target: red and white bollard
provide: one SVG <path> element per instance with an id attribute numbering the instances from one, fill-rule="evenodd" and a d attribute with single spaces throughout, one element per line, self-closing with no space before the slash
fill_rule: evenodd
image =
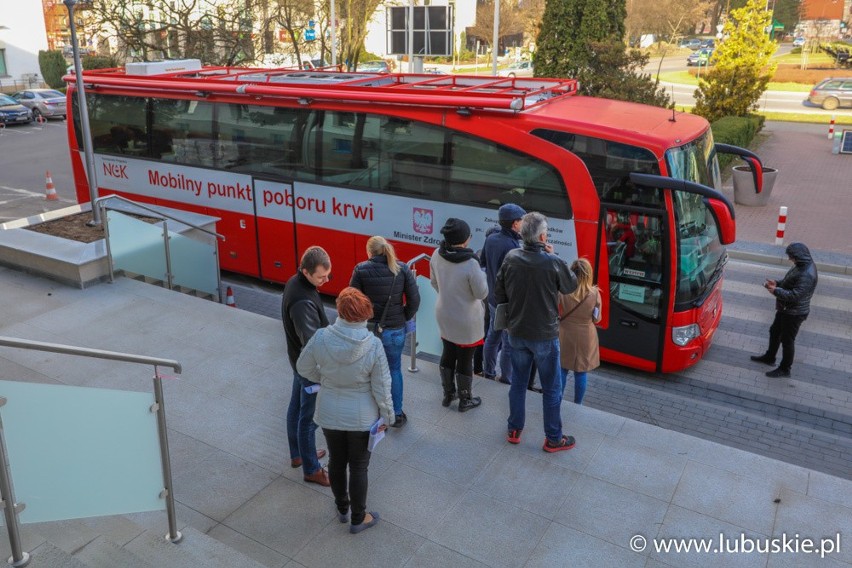
<path id="1" fill-rule="evenodd" d="M 828 138 L 829 140 L 833 139 L 834 135 L 835 127 L 835 117 L 836 116 L 832 115 L 830 121 L 829 129 L 828 134 Z"/>
<path id="2" fill-rule="evenodd" d="M 778 222 L 776 234 L 775 245 L 783 245 L 785 228 L 787 217 L 787 206 L 781 206 L 779 212 Z"/>

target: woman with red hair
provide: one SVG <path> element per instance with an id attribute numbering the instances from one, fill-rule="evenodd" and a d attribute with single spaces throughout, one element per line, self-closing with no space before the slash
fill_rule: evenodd
<path id="1" fill-rule="evenodd" d="M 383 429 L 395 420 L 391 398 L 391 380 L 387 360 L 381 340 L 367 329 L 367 321 L 373 317 L 373 305 L 369 298 L 355 288 L 347 287 L 341 291 L 336 301 L 338 318 L 332 325 L 318 330 L 305 346 L 297 362 L 297 373 L 310 381 L 320 384 L 314 420 L 322 428 L 329 450 L 328 473 L 340 523 L 351 521 L 350 532 L 356 534 L 375 525 L 379 519 L 378 513 L 366 511 L 366 502 L 370 453 L 367 449 L 371 427 L 379 417 L 384 419 Z"/>

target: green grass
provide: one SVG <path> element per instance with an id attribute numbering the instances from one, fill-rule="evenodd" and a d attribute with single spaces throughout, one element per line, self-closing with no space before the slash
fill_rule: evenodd
<path id="1" fill-rule="evenodd" d="M 690 74 L 688 71 L 673 71 L 660 73 L 660 80 L 668 82 L 698 86 L 698 79 Z M 812 84 L 807 84 L 788 82 L 769 82 L 767 89 L 774 91 L 801 92 L 808 92 L 812 89 Z M 651 75 L 653 79 L 657 75 Z"/>
<path id="2" fill-rule="evenodd" d="M 817 64 L 828 64 L 830 65 L 834 63 L 834 59 L 826 53 L 819 52 L 808 54 L 807 62 L 809 66 Z M 776 62 L 783 64 L 800 64 L 802 61 L 802 53 L 796 54 L 787 54 L 775 58 Z"/>
<path id="3" fill-rule="evenodd" d="M 756 112 L 770 121 L 805 123 L 824 124 L 827 132 L 829 121 L 829 117 L 825 115 L 810 114 L 806 113 L 766 112 Z M 835 121 L 836 125 L 852 125 L 852 116 L 848 115 L 835 115 Z M 693 107 L 690 105 L 676 105 L 677 112 L 691 112 Z"/>

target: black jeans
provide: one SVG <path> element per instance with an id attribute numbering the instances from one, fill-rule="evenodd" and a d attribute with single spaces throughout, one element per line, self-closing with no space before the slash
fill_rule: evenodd
<path id="1" fill-rule="evenodd" d="M 366 501 L 368 486 L 368 468 L 371 454 L 367 449 L 369 437 L 369 431 L 346 431 L 323 428 L 329 451 L 328 472 L 331 487 L 338 511 L 344 514 L 351 509 L 351 524 L 355 525 L 363 523 L 366 512 Z M 349 476 L 347 484 L 347 467 Z"/>
<path id="2" fill-rule="evenodd" d="M 769 346 L 766 354 L 774 360 L 780 345 L 782 348 L 782 358 L 779 367 L 783 370 L 790 371 L 793 362 L 795 351 L 795 340 L 801 325 L 807 317 L 807 315 L 788 315 L 781 312 L 776 312 L 775 318 L 770 328 L 770 333 Z"/>
<path id="3" fill-rule="evenodd" d="M 467 376 L 473 376 L 473 358 L 476 347 L 462 347 L 442 338 L 443 348 L 439 366 L 451 369 L 460 375 Z"/>

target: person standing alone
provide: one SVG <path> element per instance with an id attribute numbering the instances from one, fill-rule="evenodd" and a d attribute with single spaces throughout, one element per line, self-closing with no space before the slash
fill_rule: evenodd
<path id="1" fill-rule="evenodd" d="M 793 243 L 787 247 L 785 252 L 794 265 L 780 281 L 766 279 L 764 286 L 776 299 L 776 314 L 769 331 L 769 346 L 764 354 L 750 357 L 754 361 L 774 366 L 779 345 L 782 349 L 782 358 L 778 368 L 767 372 L 766 376 L 771 378 L 790 377 L 795 353 L 795 340 L 801 325 L 809 315 L 810 303 L 818 281 L 818 272 L 807 246 L 801 243 Z"/>
<path id="2" fill-rule="evenodd" d="M 303 481 L 329 486 L 329 480 L 319 461 L 326 454 L 325 450 L 316 451 L 314 415 L 317 395 L 315 389 L 316 385 L 297 372 L 297 361 L 301 351 L 318 329 L 325 327 L 329 324 L 318 290 L 330 278 L 331 264 L 328 253 L 318 245 L 307 248 L 301 258 L 299 271 L 287 281 L 282 298 L 282 319 L 285 330 L 289 360 L 293 369 L 293 382 L 290 402 L 287 413 L 287 432 L 292 468 L 303 467 Z"/>

